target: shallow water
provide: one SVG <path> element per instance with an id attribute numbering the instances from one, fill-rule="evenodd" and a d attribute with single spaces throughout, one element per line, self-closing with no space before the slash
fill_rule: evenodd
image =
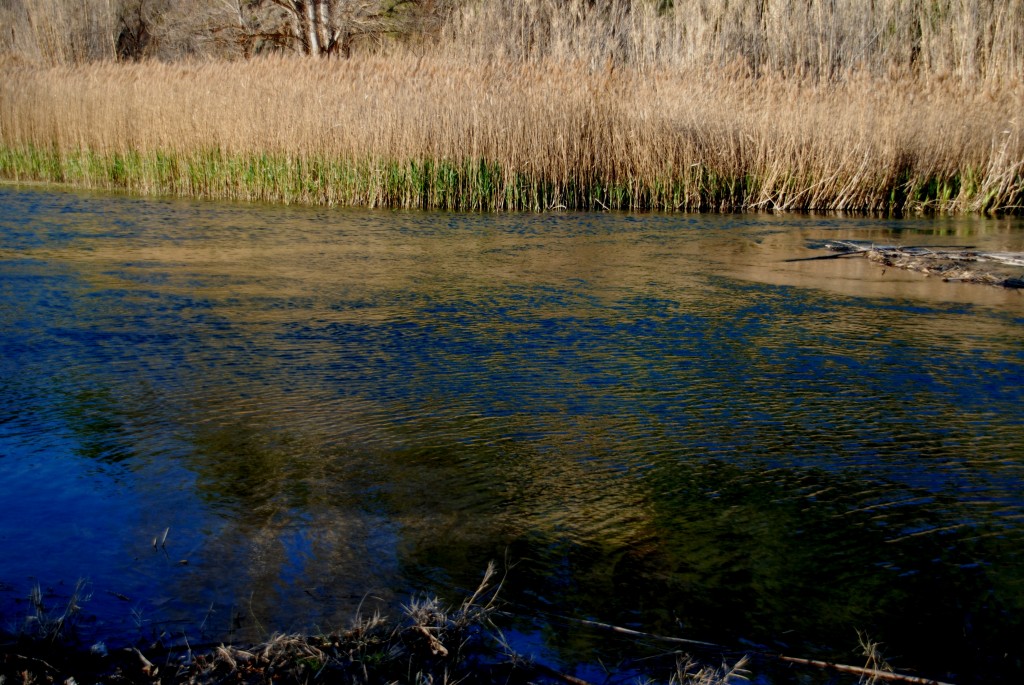
<path id="1" fill-rule="evenodd" d="M 893 666 L 960 683 L 1018 682 L 1024 674 L 1024 294 L 985 286 L 949 283 L 855 259 L 784 263 L 818 253 L 807 246 L 833 238 L 1024 251 L 1024 222 L 981 218 L 893 220 L 803 216 L 686 216 L 603 214 L 485 215 L 313 209 L 153 200 L 0 187 L 0 620 L 10 629 L 24 625 L 30 588 L 38 581 L 56 611 L 80 577 L 89 581 L 80 634 L 116 644 L 162 636 L 195 644 L 346 625 L 360 605 L 395 606 L 420 592 L 459 600 L 491 559 L 511 563 L 505 591 L 519 640 L 567 669 L 642 651 L 558 617 L 585 618 L 734 647 L 858 663 L 857 631 L 883 643 Z M 802 682 L 824 675 L 772 668 L 770 660 L 754 665 L 762 680 Z"/>

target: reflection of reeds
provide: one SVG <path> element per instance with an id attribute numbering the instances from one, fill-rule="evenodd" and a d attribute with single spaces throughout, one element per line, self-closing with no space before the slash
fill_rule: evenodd
<path id="1" fill-rule="evenodd" d="M 1019 2 L 971 25 L 959 10 L 915 20 L 897 0 L 877 3 L 875 15 L 846 4 L 756 3 L 761 15 L 712 16 L 684 1 L 655 14 L 648 4 L 622 1 L 598 12 L 584 3 L 476 4 L 458 13 L 437 41 L 330 62 L 282 57 L 235 62 L 114 64 L 110 62 L 47 68 L 12 59 L 0 64 L 0 177 L 193 196 L 329 204 L 486 210 L 567 208 L 734 209 L 823 209 L 874 211 L 989 211 L 1024 207 L 1024 86 L 1019 77 L 1024 55 Z"/>

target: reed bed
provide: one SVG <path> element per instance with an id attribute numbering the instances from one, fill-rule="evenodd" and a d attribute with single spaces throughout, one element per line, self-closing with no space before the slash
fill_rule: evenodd
<path id="1" fill-rule="evenodd" d="M 917 29 L 893 19 L 906 2 L 884 0 L 855 23 L 849 2 L 834 2 L 827 17 L 820 3 L 739 3 L 760 8 L 760 15 L 718 15 L 694 0 L 665 3 L 611 2 L 594 5 L 538 1 L 530 4 L 494 2 L 466 6 L 454 14 L 440 37 L 333 61 L 278 55 L 258 59 L 125 63 L 108 61 L 52 65 L 13 56 L 0 61 L 0 177 L 182 196 L 312 204 L 472 210 L 620 209 L 673 210 L 831 210 L 869 212 L 1018 212 L 1024 205 L 1024 102 L 1020 2 L 1012 0 L 975 25 L 951 9 L 939 19 L 911 14 Z M 897 38 L 908 31 L 916 48 L 906 51 Z M 839 31 L 846 10 L 852 25 Z M 681 11 L 695 13 L 684 27 Z"/>
<path id="2" fill-rule="evenodd" d="M 772 73 L 821 80 L 841 79 L 851 71 L 867 71 L 876 77 L 898 72 L 975 84 L 980 81 L 1019 80 L 1024 72 L 1024 0 L 819 0 L 751 0 L 743 3 L 699 0 L 485 0 L 460 4 L 447 26 L 446 42 L 477 58 L 533 59 L 538 57 L 581 58 L 597 66 L 611 60 L 643 69 L 658 68 L 715 70 L 739 62 L 753 74 Z"/>
<path id="3" fill-rule="evenodd" d="M 440 33 L 440 44 L 475 59 L 527 60 L 541 58 L 576 59 L 602 66 L 609 59 L 636 67 L 715 68 L 740 60 L 754 73 L 771 72 L 830 79 L 856 69 L 866 69 L 876 76 L 898 70 L 958 79 L 966 83 L 1002 79 L 1019 80 L 1024 70 L 1024 0 L 871 0 L 752 0 L 746 3 L 699 0 L 409 0 L 418 7 L 417 23 L 402 22 L 366 37 L 359 49 L 378 48 L 399 42 L 428 43 Z M 184 55 L 225 57 L 246 55 L 242 45 L 229 39 L 244 37 L 246 24 L 259 31 L 269 3 L 206 0 L 2 0 L 0 8 L 0 54 L 12 52 L 50 66 L 116 58 L 124 29 L 145 29 L 149 39 L 141 56 L 171 61 Z M 357 18 L 335 22 L 336 27 L 360 34 L 359 14 L 394 5 L 388 0 L 320 0 L 336 16 Z"/>

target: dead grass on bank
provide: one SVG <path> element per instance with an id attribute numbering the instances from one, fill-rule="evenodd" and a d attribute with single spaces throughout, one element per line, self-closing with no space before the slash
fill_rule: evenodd
<path id="1" fill-rule="evenodd" d="M 369 206 L 438 207 L 457 209 L 763 209 L 966 212 L 1019 210 L 1024 204 L 1024 82 L 967 86 L 958 80 L 852 72 L 830 83 L 767 72 L 755 75 L 740 61 L 713 71 L 632 68 L 611 63 L 597 70 L 582 62 L 481 60 L 412 52 L 325 63 L 298 58 L 192 63 L 93 64 L 45 69 L 10 60 L 0 63 L 0 176 L 203 197 Z"/>
<path id="2" fill-rule="evenodd" d="M 469 684 L 492 685 L 588 685 L 592 683 L 515 652 L 494 619 L 511 616 L 501 609 L 499 595 L 504 584 L 493 561 L 487 567 L 477 589 L 456 607 L 444 606 L 437 597 L 415 599 L 402 607 L 402 617 L 395 623 L 376 611 L 367 617 L 360 607 L 348 629 L 310 635 L 275 633 L 260 645 L 191 645 L 183 632 L 183 644 L 169 648 L 162 645 L 166 632 L 149 644 L 109 651 L 102 641 L 86 649 L 77 637 L 82 606 L 89 601 L 85 581 L 80 579 L 67 599 L 53 604 L 37 585 L 30 592 L 30 611 L 22 630 L 15 635 L 0 634 L 0 685 L 76 685 L 80 682 L 101 685 L 309 685 L 342 683 L 350 685 L 444 685 Z M 591 620 L 550 617 L 576 623 L 579 629 L 595 629 L 636 640 L 634 647 L 646 651 L 659 642 L 672 646 L 671 650 L 620 663 L 621 673 L 602 665 L 605 683 L 634 682 L 638 685 L 727 685 L 748 679 L 750 658 L 859 677 L 858 683 L 900 682 L 921 685 L 949 685 L 938 681 L 894 671 L 882 656 L 880 644 L 857 632 L 866 665 L 862 667 L 764 652 L 743 655 L 722 645 L 679 637 L 653 634 Z M 717 667 L 680 650 L 679 646 L 734 657 Z"/>
<path id="3" fill-rule="evenodd" d="M 515 654 L 494 621 L 501 585 L 494 563 L 488 565 L 478 589 L 455 608 L 447 607 L 436 598 L 418 599 L 403 607 L 403 619 L 395 623 L 378 613 L 356 616 L 350 628 L 321 635 L 275 634 L 262 644 L 246 647 L 222 644 L 211 648 L 185 647 L 167 652 L 156 645 L 142 649 L 135 647 L 108 654 L 100 642 L 87 652 L 77 652 L 62 641 L 69 636 L 59 631 L 27 635 L 22 645 L 0 644 L 0 685 L 40 685 L 90 683 L 101 685 L 271 685 L 310 685 L 332 683 L 363 685 L 406 683 L 418 685 L 561 683 L 571 685 L 590 685 L 582 680 Z M 737 679 L 745 679 L 747 658 L 742 658 L 733 666 L 712 667 L 680 654 L 675 669 L 667 674 L 668 685 L 727 685 Z"/>
<path id="4" fill-rule="evenodd" d="M 141 648 L 135 647 L 108 654 L 101 642 L 84 652 L 77 652 L 64 641 L 71 636 L 49 627 L 44 635 L 24 634 L 21 647 L 6 644 L 0 652 L 0 684 L 39 685 L 51 683 L 168 684 L 276 683 L 280 684 L 347 683 L 363 685 L 386 683 L 442 684 L 460 682 L 524 682 L 527 678 L 509 679 L 516 664 L 492 620 L 502 582 L 496 582 L 496 567 L 489 565 L 477 590 L 457 607 L 448 608 L 435 598 L 415 600 L 403 608 L 403 620 L 395 623 L 378 613 L 356 616 L 350 628 L 321 635 L 274 634 L 263 644 L 247 647 L 224 645 L 193 650 L 189 644 L 167 652 L 157 644 Z M 33 601 L 42 612 L 42 602 Z"/>

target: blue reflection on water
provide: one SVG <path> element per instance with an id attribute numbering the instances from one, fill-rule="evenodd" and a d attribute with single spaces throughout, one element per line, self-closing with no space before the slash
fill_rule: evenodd
<path id="1" fill-rule="evenodd" d="M 387 601 L 411 592 L 471 585 L 488 559 L 510 554 L 519 562 L 508 588 L 527 614 L 576 614 L 735 645 L 745 641 L 835 659 L 862 628 L 896 646 L 914 668 L 981 682 L 1020 674 L 1011 637 L 1021 628 L 1024 501 L 1023 305 L 982 293 L 970 303 L 906 297 L 868 270 L 857 277 L 888 290 L 884 297 L 835 292 L 826 276 L 787 284 L 774 265 L 827 232 L 909 237 L 931 235 L 942 222 L 903 223 L 766 217 L 487 216 L 344 212 L 164 202 L 5 189 L 0 192 L 0 353 L 0 543 L 0 613 L 8 625 L 23 621 L 28 586 L 36 579 L 60 592 L 81 575 L 94 586 L 89 633 L 129 641 L 165 632 L 218 639 L 258 639 L 261 628 L 299 629 L 345 622 L 368 592 Z M 569 661 L 587 659 L 603 638 L 576 640 L 551 625 L 544 629 L 549 646 Z M 968 224 L 971 237 L 1015 248 L 1022 228 Z"/>

